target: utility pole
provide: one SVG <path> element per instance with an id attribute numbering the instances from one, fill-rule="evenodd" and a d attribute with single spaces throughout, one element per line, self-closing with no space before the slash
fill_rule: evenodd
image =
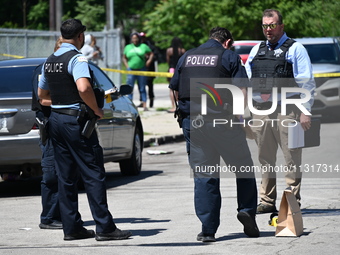
<path id="1" fill-rule="evenodd" d="M 56 18 L 55 25 L 56 25 L 55 28 L 56 31 L 59 31 L 61 26 L 62 21 L 63 9 L 63 1 L 61 0 L 56 0 L 56 7 L 55 20 Z"/>
<path id="2" fill-rule="evenodd" d="M 56 26 L 55 13 L 55 0 L 49 0 L 49 30 L 51 31 L 55 31 Z"/>
<path id="3" fill-rule="evenodd" d="M 62 0 L 49 0 L 49 30 L 52 31 L 59 31 L 61 25 L 63 10 L 63 5 Z"/>
<path id="4" fill-rule="evenodd" d="M 107 30 L 111 30 L 114 29 L 114 0 L 106 0 L 106 24 Z"/>

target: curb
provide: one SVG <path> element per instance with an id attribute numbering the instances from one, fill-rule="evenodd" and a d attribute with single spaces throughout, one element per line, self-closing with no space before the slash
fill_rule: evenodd
<path id="1" fill-rule="evenodd" d="M 172 135 L 160 137 L 155 138 L 151 138 L 146 141 L 144 141 L 143 148 L 154 147 L 152 146 L 162 145 L 170 143 L 173 143 L 185 141 L 183 133 L 179 135 Z"/>

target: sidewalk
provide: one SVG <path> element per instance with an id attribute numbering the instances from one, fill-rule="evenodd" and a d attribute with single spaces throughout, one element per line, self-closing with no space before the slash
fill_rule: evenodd
<path id="1" fill-rule="evenodd" d="M 165 111 L 156 111 L 150 110 L 147 112 L 141 112 L 141 115 L 144 132 L 144 147 L 149 147 L 155 145 L 159 145 L 171 142 L 183 141 L 184 139 L 182 132 L 175 118 L 173 113 L 169 113 Z"/>
<path id="2" fill-rule="evenodd" d="M 182 132 L 175 118 L 173 113 L 168 113 L 166 110 L 171 108 L 171 102 L 169 97 L 169 93 L 168 84 L 154 84 L 154 92 L 155 96 L 154 105 L 151 109 L 149 106 L 149 99 L 147 103 L 149 111 L 143 111 L 143 108 L 138 108 L 141 117 L 144 133 L 144 147 L 155 146 L 171 142 L 183 141 L 184 139 Z M 134 91 L 134 100 L 135 106 L 139 104 L 138 98 L 140 93 L 137 90 L 137 86 L 135 86 Z"/>

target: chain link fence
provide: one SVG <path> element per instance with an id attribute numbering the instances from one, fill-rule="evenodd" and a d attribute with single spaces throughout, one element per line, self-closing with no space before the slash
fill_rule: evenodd
<path id="1" fill-rule="evenodd" d="M 52 54 L 56 41 L 60 35 L 60 32 L 31 30 L 11 29 L 0 29 L 0 60 L 25 57 L 28 58 L 43 57 L 47 57 Z M 121 51 L 122 47 L 121 40 L 121 33 L 120 28 L 108 31 L 100 32 L 88 32 L 96 38 L 97 44 L 101 49 L 103 54 L 104 59 L 99 61 L 98 65 L 102 68 L 121 69 Z M 121 74 L 119 73 L 110 72 L 106 71 L 106 73 L 117 86 L 119 87 L 121 83 Z"/>

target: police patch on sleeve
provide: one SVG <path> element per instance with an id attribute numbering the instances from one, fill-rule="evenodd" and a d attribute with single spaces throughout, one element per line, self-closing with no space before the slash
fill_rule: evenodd
<path id="1" fill-rule="evenodd" d="M 81 56 L 77 57 L 78 62 L 88 62 L 87 58 L 84 56 Z"/>

